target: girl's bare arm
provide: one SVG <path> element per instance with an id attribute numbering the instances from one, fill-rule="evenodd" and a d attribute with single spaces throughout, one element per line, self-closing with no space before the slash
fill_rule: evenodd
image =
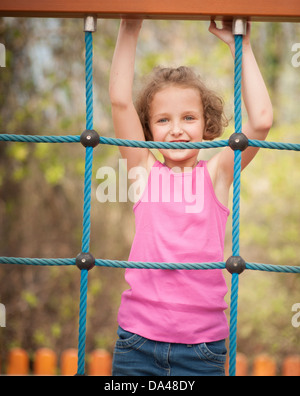
<path id="1" fill-rule="evenodd" d="M 242 86 L 242 94 L 248 118 L 241 131 L 250 139 L 265 140 L 273 123 L 273 113 L 271 101 L 266 87 L 251 47 L 250 40 L 250 23 L 248 23 L 247 33 L 243 40 Z M 234 154 L 231 148 L 227 148 L 214 157 L 210 164 L 215 181 L 215 186 L 217 195 L 222 196 L 222 190 L 230 189 L 229 188 L 233 180 L 233 170 Z M 222 28 L 218 29 L 213 21 L 208 29 L 214 34 L 226 43 L 229 47 L 234 57 L 235 47 L 234 37 L 232 33 L 231 23 L 223 23 Z M 244 169 L 252 160 L 258 152 L 258 148 L 248 147 L 242 154 L 242 169 Z M 217 183 L 219 178 L 222 183 Z"/>
<path id="2" fill-rule="evenodd" d="M 142 23 L 142 20 L 129 20 L 123 19 L 121 22 L 111 68 L 109 87 L 109 92 L 111 104 L 113 121 L 116 137 L 122 139 L 139 140 L 144 141 L 145 139 L 141 123 L 133 103 L 132 92 L 134 73 L 135 59 L 137 42 Z M 120 147 L 120 151 L 123 158 L 127 160 L 128 170 L 135 166 L 146 164 L 149 153 L 148 149 Z"/>

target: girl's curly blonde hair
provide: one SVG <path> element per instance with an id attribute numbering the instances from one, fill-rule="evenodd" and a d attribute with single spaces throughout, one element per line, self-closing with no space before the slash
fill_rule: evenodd
<path id="1" fill-rule="evenodd" d="M 149 123 L 149 118 L 150 106 L 155 94 L 168 86 L 173 85 L 181 87 L 198 89 L 201 96 L 204 113 L 205 129 L 203 137 L 204 140 L 212 140 L 222 135 L 224 129 L 228 124 L 228 120 L 224 113 L 224 104 L 222 99 L 214 92 L 206 87 L 199 77 L 195 73 L 191 68 L 183 66 L 176 68 L 168 68 L 156 67 L 151 74 L 148 81 L 145 86 L 138 95 L 135 105 L 144 131 L 145 139 L 152 142 L 153 138 Z"/>

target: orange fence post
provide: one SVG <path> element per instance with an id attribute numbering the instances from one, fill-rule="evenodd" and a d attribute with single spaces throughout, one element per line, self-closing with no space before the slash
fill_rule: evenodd
<path id="1" fill-rule="evenodd" d="M 237 353 L 236 358 L 236 376 L 247 376 L 248 374 L 248 361 L 247 356 L 241 353 Z"/>
<path id="2" fill-rule="evenodd" d="M 37 375 L 55 375 L 56 371 L 57 358 L 55 353 L 50 349 L 46 348 L 40 348 L 40 349 L 36 351 L 34 358 L 34 374 Z"/>
<path id="3" fill-rule="evenodd" d="M 10 350 L 8 358 L 7 374 L 10 375 L 27 375 L 29 371 L 29 359 L 28 355 L 26 351 L 20 348 L 14 348 Z"/>
<path id="4" fill-rule="evenodd" d="M 111 354 L 108 352 L 102 349 L 97 349 L 90 354 L 89 373 L 89 375 L 94 376 L 110 376 L 111 374 L 112 361 Z"/>
<path id="5" fill-rule="evenodd" d="M 259 355 L 259 356 L 255 358 L 253 368 L 253 376 L 276 376 L 276 364 L 275 360 L 267 355 Z"/>
<path id="6" fill-rule="evenodd" d="M 71 376 L 75 375 L 77 373 L 77 369 L 78 355 L 77 349 L 72 349 L 72 348 L 64 351 L 61 356 L 61 373 L 62 375 Z"/>
<path id="7" fill-rule="evenodd" d="M 282 375 L 285 376 L 300 376 L 300 355 L 292 355 L 288 356 L 284 359 L 282 369 Z"/>

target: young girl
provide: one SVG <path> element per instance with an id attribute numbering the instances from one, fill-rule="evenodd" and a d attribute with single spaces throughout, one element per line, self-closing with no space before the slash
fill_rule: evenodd
<path id="1" fill-rule="evenodd" d="M 229 334 L 225 311 L 227 306 L 224 300 L 227 290 L 221 270 L 167 270 L 127 269 L 125 276 L 130 288 L 123 293 L 118 317 L 119 327 L 113 362 L 113 375 L 129 375 L 134 376 L 223 375 L 226 356 L 225 340 Z M 226 223 L 229 212 L 227 208 L 229 191 L 233 178 L 234 153 L 229 146 L 208 161 L 198 161 L 199 149 L 159 149 L 165 161 L 159 163 L 149 149 L 121 147 L 120 151 L 123 158 L 127 160 L 128 170 L 137 167 L 143 167 L 148 177 L 145 188 L 134 207 L 136 231 L 130 254 L 129 261 L 182 263 L 223 261 L 224 239 Z M 199 142 L 213 139 L 220 136 L 226 123 L 223 113 L 223 104 L 219 97 L 205 86 L 192 70 L 186 67 L 173 68 L 156 68 L 134 106 L 132 95 L 136 46 L 142 20 L 122 20 L 112 64 L 110 82 L 110 95 L 115 132 L 118 138 L 167 142 Z M 243 41 L 243 68 L 242 72 L 243 98 L 249 119 L 243 127 L 243 132 L 251 139 L 265 139 L 272 124 L 272 108 L 267 90 L 251 49 L 250 40 L 250 25 Z M 225 42 L 234 55 L 234 37 L 231 30 L 231 24 L 224 23 L 220 29 L 212 21 L 208 30 Z M 254 148 L 247 148 L 242 155 L 242 169 L 248 165 L 258 151 Z"/>

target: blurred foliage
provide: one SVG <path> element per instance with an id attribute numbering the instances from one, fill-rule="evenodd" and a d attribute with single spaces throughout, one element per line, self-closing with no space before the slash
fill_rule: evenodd
<path id="1" fill-rule="evenodd" d="M 0 23 L 0 42 L 6 46 L 6 67 L 0 69 L 0 133 L 36 134 L 49 135 L 80 134 L 85 128 L 84 37 L 81 20 L 29 19 L 1 18 Z M 48 144 L 0 143 L 0 255 L 22 257 L 74 257 L 81 251 L 84 160 L 84 148 L 77 144 Z M 77 347 L 80 274 L 76 268 L 55 267 L 51 268 L 2 265 L 0 269 L 0 302 L 6 305 L 7 327 L 0 329 L 0 360 L 4 362 L 8 349 L 17 345 L 32 353 L 40 346 L 52 347 L 59 353 L 70 347 Z M 247 262 L 299 265 L 299 214 L 300 162 L 298 153 L 262 149 L 253 162 L 242 174 L 241 227 L 241 254 Z M 179 65 L 186 64 L 193 66 L 211 88 L 219 91 L 225 99 L 228 117 L 233 116 L 233 60 L 226 46 L 207 31 L 209 23 L 180 21 L 145 21 L 139 40 L 136 63 L 136 89 L 141 84 L 143 75 L 147 73 L 157 64 Z M 299 276 L 254 272 L 241 274 L 238 328 L 238 349 L 251 357 L 262 351 L 271 353 L 279 359 L 288 353 L 300 353 L 299 340 L 299 329 L 291 327 L 291 306 L 299 301 Z M 295 24 L 265 23 L 252 23 L 253 48 L 269 89 L 274 108 L 274 126 L 268 139 L 274 141 L 299 142 L 299 118 L 300 70 L 291 66 L 292 44 L 300 40 L 300 27 Z M 127 259 L 134 232 L 134 221 L 131 203 L 99 203 L 96 198 L 96 190 L 100 182 L 95 175 L 100 166 L 111 166 L 118 172 L 119 153 L 117 147 L 97 146 L 94 155 L 91 220 L 91 251 L 96 258 Z M 89 276 L 87 323 L 87 352 L 97 347 L 113 348 L 117 323 L 117 313 L 122 291 L 126 286 L 122 270 L 95 267 Z M 94 38 L 94 127 L 101 135 L 114 136 L 108 95 L 108 84 L 110 65 L 119 24 L 117 20 L 100 20 Z M 231 255 L 231 225 L 229 220 L 226 238 L 225 258 Z M 201 155 L 205 159 L 214 154 L 215 150 L 205 150 Z M 233 131 L 232 122 L 223 137 L 228 137 Z M 226 272 L 226 277 L 230 288 L 230 278 Z"/>

